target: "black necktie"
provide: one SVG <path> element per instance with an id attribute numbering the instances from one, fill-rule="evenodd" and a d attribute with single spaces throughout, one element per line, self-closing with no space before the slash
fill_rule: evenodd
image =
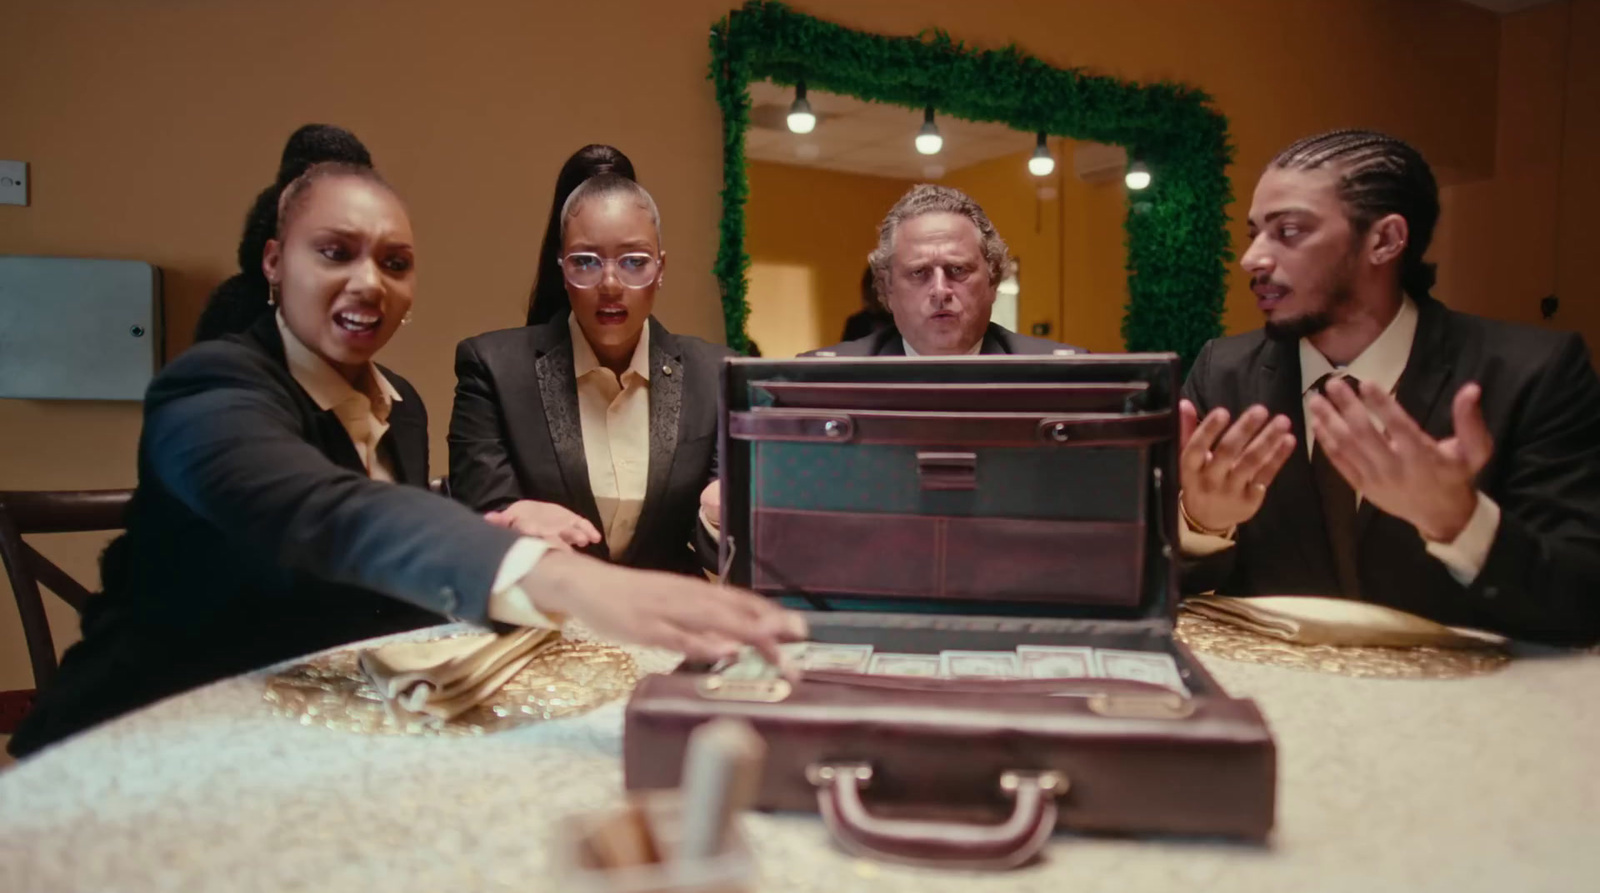
<path id="1" fill-rule="evenodd" d="M 1361 597 L 1356 534 L 1357 501 L 1354 490 L 1327 458 L 1319 442 L 1313 444 L 1311 463 L 1314 479 L 1318 488 L 1324 522 L 1335 567 L 1340 595 L 1356 600 Z M 1324 395 L 1327 382 L 1339 373 L 1328 373 L 1318 379 L 1313 386 L 1318 393 Z M 1343 380 L 1354 389 L 1360 384 L 1355 378 L 1344 374 Z"/>

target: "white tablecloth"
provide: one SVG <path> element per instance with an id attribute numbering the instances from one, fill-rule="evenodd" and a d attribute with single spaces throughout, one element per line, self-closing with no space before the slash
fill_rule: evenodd
<path id="1" fill-rule="evenodd" d="M 551 842 L 564 815 L 617 803 L 621 796 L 620 701 L 581 717 L 479 738 L 365 736 L 301 726 L 270 713 L 259 672 L 227 680 L 146 708 L 0 772 L 0 891 L 107 890 L 219 890 L 540 891 L 558 886 L 545 874 Z M 1086 839 L 1058 834 L 1041 864 L 1008 874 L 941 873 L 862 862 L 835 851 L 817 818 L 797 815 L 754 815 L 745 824 L 762 867 L 762 891 L 1047 891 L 1053 893 L 1171 891 L 1600 891 L 1600 656 L 1566 655 L 1520 660 L 1495 675 L 1452 681 L 1376 681 L 1209 660 L 1206 665 L 1230 692 L 1259 700 L 1279 744 L 1279 819 L 1273 839 L 1266 847 L 1213 842 Z M 662 656 L 646 654 L 641 663 L 660 667 Z"/>

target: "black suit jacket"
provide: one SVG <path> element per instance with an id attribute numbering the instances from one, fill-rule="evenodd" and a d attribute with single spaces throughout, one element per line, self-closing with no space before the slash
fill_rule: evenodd
<path id="1" fill-rule="evenodd" d="M 91 600 L 83 618 L 83 640 L 67 651 L 58 677 L 27 717 L 9 747 L 19 755 L 133 708 L 204 683 L 341 643 L 457 618 L 484 622 L 494 574 L 516 536 L 429 492 L 427 418 L 420 396 L 402 377 L 383 370 L 403 399 L 393 404 L 389 430 L 378 449 L 388 452 L 398 485 L 369 480 L 349 436 L 331 411 L 322 411 L 289 374 L 275 321 L 269 314 L 244 333 L 194 346 L 159 374 L 147 390 L 138 456 L 139 483 L 127 517 L 127 532 L 109 547 L 103 560 L 104 593 Z"/>
<path id="2" fill-rule="evenodd" d="M 1045 355 L 1061 351 L 1076 353 L 1087 353 L 1083 349 L 1049 340 L 1018 334 L 991 322 L 987 328 L 980 353 L 986 355 L 1004 354 Z M 898 329 L 891 327 L 873 332 L 868 336 L 806 353 L 800 356 L 827 356 L 850 357 L 883 356 L 905 356 L 904 344 Z"/>
<path id="3" fill-rule="evenodd" d="M 1479 487 L 1501 507 L 1503 517 L 1485 565 L 1470 587 L 1459 584 L 1426 549 L 1414 527 L 1363 502 L 1356 522 L 1363 597 L 1450 624 L 1485 628 L 1522 638 L 1569 644 L 1600 639 L 1600 386 L 1580 336 L 1488 320 L 1452 311 L 1433 299 L 1418 300 L 1419 322 L 1407 366 L 1395 393 L 1400 404 L 1435 439 L 1452 435 L 1451 401 L 1462 384 L 1480 382 L 1484 417 L 1495 444 L 1495 453 L 1479 477 Z M 1209 559 L 1186 560 L 1184 587 L 1188 592 L 1214 588 L 1226 594 L 1336 594 L 1335 570 L 1307 452 L 1297 342 L 1274 342 L 1259 331 L 1212 341 L 1199 353 L 1183 391 L 1203 415 L 1218 405 L 1235 414 L 1256 403 L 1290 417 L 1299 445 L 1268 490 L 1261 512 L 1238 530 L 1237 546 Z"/>
<path id="4" fill-rule="evenodd" d="M 554 502 L 583 516 L 604 533 L 588 476 L 579 411 L 570 329 L 565 317 L 555 322 L 488 333 L 460 342 L 456 357 L 457 387 L 449 434 L 451 494 L 479 512 L 501 509 L 520 499 Z M 650 318 L 649 456 L 646 496 L 637 528 L 624 554 L 614 556 L 604 541 L 588 551 L 631 566 L 698 574 L 701 566 L 693 548 L 701 491 L 715 475 L 719 370 L 723 358 L 734 355 L 728 349 L 688 336 L 674 335 Z"/>

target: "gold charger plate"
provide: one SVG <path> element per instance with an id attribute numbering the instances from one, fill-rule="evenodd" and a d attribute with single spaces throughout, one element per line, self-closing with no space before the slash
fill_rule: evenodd
<path id="1" fill-rule="evenodd" d="M 348 649 L 321 655 L 268 677 L 264 697 L 274 713 L 306 725 L 367 734 L 478 735 L 545 720 L 579 715 L 631 692 L 640 677 L 637 665 L 629 652 L 612 645 L 562 638 L 542 650 L 522 671 L 484 703 L 445 723 L 417 718 L 396 720 L 358 665 L 358 649 Z"/>
<path id="2" fill-rule="evenodd" d="M 1256 633 L 1185 610 L 1180 610 L 1175 637 L 1195 652 L 1229 660 L 1356 677 L 1406 679 L 1440 679 L 1468 677 L 1494 672 L 1504 667 L 1511 657 L 1503 647 L 1487 642 L 1481 647 L 1463 648 L 1412 647 L 1406 648 L 1296 644 Z"/>

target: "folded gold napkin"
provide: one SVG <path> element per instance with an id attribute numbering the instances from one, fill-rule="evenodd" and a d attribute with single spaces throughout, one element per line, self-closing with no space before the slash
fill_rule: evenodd
<path id="1" fill-rule="evenodd" d="M 1476 648 L 1498 641 L 1497 637 L 1454 629 L 1409 613 L 1381 605 L 1345 599 L 1313 596 L 1277 596 L 1231 597 L 1208 595 L 1187 598 L 1182 604 L 1188 610 L 1205 617 L 1287 642 L 1312 645 L 1405 647 Z"/>
<path id="2" fill-rule="evenodd" d="M 445 723 L 490 697 L 532 661 L 539 653 L 561 639 L 558 632 L 550 629 L 526 628 L 504 634 L 487 633 L 420 642 L 393 643 L 360 654 L 359 665 L 397 719 L 419 717 Z"/>

